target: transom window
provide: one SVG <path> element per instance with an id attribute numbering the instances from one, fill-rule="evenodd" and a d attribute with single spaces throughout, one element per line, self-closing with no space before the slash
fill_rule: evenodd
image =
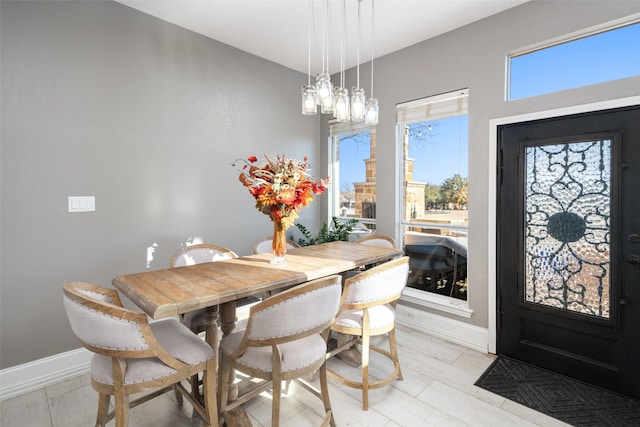
<path id="1" fill-rule="evenodd" d="M 636 22 L 571 38 L 553 42 L 511 54 L 508 59 L 508 100 L 514 100 L 588 85 L 640 75 L 640 22 Z"/>

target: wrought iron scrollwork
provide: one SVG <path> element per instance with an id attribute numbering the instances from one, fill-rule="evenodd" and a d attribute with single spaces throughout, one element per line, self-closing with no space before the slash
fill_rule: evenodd
<path id="1" fill-rule="evenodd" d="M 610 237 L 611 161 L 611 140 L 596 140 L 533 146 L 525 148 L 525 262 L 526 268 L 525 301 L 605 318 L 609 317 Z"/>

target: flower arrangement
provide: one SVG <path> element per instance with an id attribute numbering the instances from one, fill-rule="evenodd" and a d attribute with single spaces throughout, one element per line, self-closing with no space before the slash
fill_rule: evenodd
<path id="1" fill-rule="evenodd" d="M 271 220 L 285 230 L 294 224 L 300 210 L 314 200 L 314 195 L 322 194 L 329 184 L 329 178 L 316 180 L 309 173 L 310 166 L 306 155 L 302 161 L 289 159 L 284 155 L 276 157 L 265 155 L 266 163 L 260 166 L 255 164 L 258 160 L 256 156 L 250 156 L 246 160 L 240 159 L 233 163 L 234 167 L 240 162 L 244 163 L 240 172 L 239 180 L 249 191 L 256 201 L 256 209 L 269 216 Z"/>

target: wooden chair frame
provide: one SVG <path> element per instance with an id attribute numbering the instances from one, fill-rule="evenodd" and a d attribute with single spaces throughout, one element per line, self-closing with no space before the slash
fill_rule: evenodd
<path id="1" fill-rule="evenodd" d="M 375 245 L 372 241 L 376 241 L 375 240 L 388 242 L 389 246 L 395 248 L 397 247 L 395 240 L 391 237 L 386 235 L 378 234 L 371 234 L 357 239 L 354 243 L 362 244 L 366 244 Z"/>
<path id="2" fill-rule="evenodd" d="M 352 338 L 326 354 L 328 359 L 354 347 L 361 346 L 361 381 L 355 381 L 347 378 L 331 370 L 328 370 L 329 375 L 345 385 L 362 390 L 363 400 L 363 410 L 368 410 L 368 390 L 378 388 L 386 385 L 397 379 L 402 381 L 403 378 L 398 357 L 395 330 L 395 321 L 377 328 L 371 326 L 370 310 L 375 307 L 388 304 L 395 310 L 395 306 L 407 281 L 409 257 L 404 256 L 379 265 L 349 278 L 345 282 L 341 302 L 341 312 L 347 310 L 362 311 L 361 327 L 351 327 L 335 323 L 330 328 L 339 334 L 352 336 Z M 369 280 L 387 270 L 404 268 L 407 272 L 404 278 L 404 286 L 399 287 L 399 292 L 378 296 L 373 296 L 369 299 L 358 302 L 349 301 L 350 288 L 360 282 Z M 374 351 L 393 361 L 394 370 L 384 378 L 374 381 L 369 378 L 369 359 L 370 351 Z M 371 337 L 388 333 L 389 343 L 389 351 L 371 343 Z"/>
<path id="3" fill-rule="evenodd" d="M 113 349 L 96 346 L 79 338 L 84 347 L 96 354 L 112 358 L 113 379 L 114 384 L 101 383 L 92 376 L 91 384 L 99 394 L 99 402 L 96 426 L 104 427 L 108 421 L 115 418 L 117 427 L 128 426 L 130 409 L 173 389 L 188 400 L 209 425 L 218 426 L 216 392 L 216 355 L 198 364 L 189 365 L 177 359 L 165 350 L 156 338 L 145 314 L 124 308 L 116 290 L 80 282 L 68 282 L 63 285 L 64 294 L 68 299 L 89 309 L 103 314 L 107 317 L 124 320 L 136 324 L 143 340 L 147 345 L 147 349 Z M 156 358 L 177 372 L 170 375 L 143 382 L 125 384 L 125 376 L 128 359 Z M 179 382 L 203 371 L 204 385 L 205 407 L 199 404 Z M 132 401 L 128 401 L 131 394 L 145 392 L 151 392 Z M 109 413 L 109 401 L 113 394 L 115 401 L 115 410 Z M 93 298 L 90 294 L 99 295 L 99 299 Z"/>
<path id="4" fill-rule="evenodd" d="M 303 368 L 283 372 L 279 345 L 301 339 L 319 333 L 326 344 L 333 319 L 327 319 L 315 326 L 291 335 L 257 339 L 251 339 L 256 314 L 274 307 L 305 294 L 330 286 L 341 286 L 341 277 L 336 275 L 306 283 L 289 289 L 251 307 L 248 323 L 239 346 L 233 354 L 227 354 L 221 350 L 221 356 L 219 373 L 220 397 L 219 407 L 223 418 L 229 412 L 266 390 L 271 389 L 273 397 L 272 406 L 272 427 L 278 427 L 282 389 L 282 382 L 294 381 L 322 400 L 325 410 L 325 415 L 322 426 L 330 425 L 336 427 L 330 403 L 327 380 L 326 357 L 321 358 Z M 250 347 L 271 347 L 272 369 L 268 372 L 237 363 L 236 359 L 242 356 Z M 258 378 L 262 380 L 253 384 L 244 393 L 232 402 L 228 402 L 228 395 L 236 369 L 254 378 Z M 311 377 L 317 370 L 319 372 L 321 391 L 317 389 L 302 377 Z M 335 290 L 340 293 L 340 288 Z M 338 299 L 336 294 L 336 305 Z"/>
<path id="5" fill-rule="evenodd" d="M 181 257 L 187 255 L 191 252 L 202 250 L 210 250 L 214 251 L 214 253 L 228 256 L 228 258 L 237 258 L 238 256 L 235 252 L 225 247 L 211 244 L 197 244 L 183 247 L 174 253 L 171 259 L 170 264 L 172 268 L 179 266 L 178 263 Z"/>

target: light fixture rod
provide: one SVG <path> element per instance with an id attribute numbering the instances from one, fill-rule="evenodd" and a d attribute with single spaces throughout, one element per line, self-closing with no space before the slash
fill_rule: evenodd
<path id="1" fill-rule="evenodd" d="M 371 21 L 371 83 L 371 92 L 370 97 L 374 99 L 373 88 L 374 65 L 374 40 L 375 32 L 374 28 L 375 4 L 375 0 L 371 0 L 372 4 Z"/>
<path id="2" fill-rule="evenodd" d="M 345 52 L 345 46 L 346 40 L 345 42 L 346 26 L 346 0 L 342 0 L 342 23 L 341 38 L 340 59 L 341 63 L 340 64 L 341 73 L 340 74 L 340 87 L 344 88 L 344 78 L 345 72 L 344 68 Z"/>
<path id="3" fill-rule="evenodd" d="M 360 88 L 359 72 L 360 64 L 360 55 L 361 33 L 361 4 L 363 0 L 358 0 L 357 19 L 357 32 L 358 30 L 357 39 L 357 47 L 356 51 L 357 61 L 357 78 L 356 87 Z"/>
<path id="4" fill-rule="evenodd" d="M 312 36 L 313 18 L 313 0 L 309 0 L 308 26 L 308 85 L 312 84 L 311 83 L 311 78 L 310 74 L 311 70 L 311 40 Z"/>

